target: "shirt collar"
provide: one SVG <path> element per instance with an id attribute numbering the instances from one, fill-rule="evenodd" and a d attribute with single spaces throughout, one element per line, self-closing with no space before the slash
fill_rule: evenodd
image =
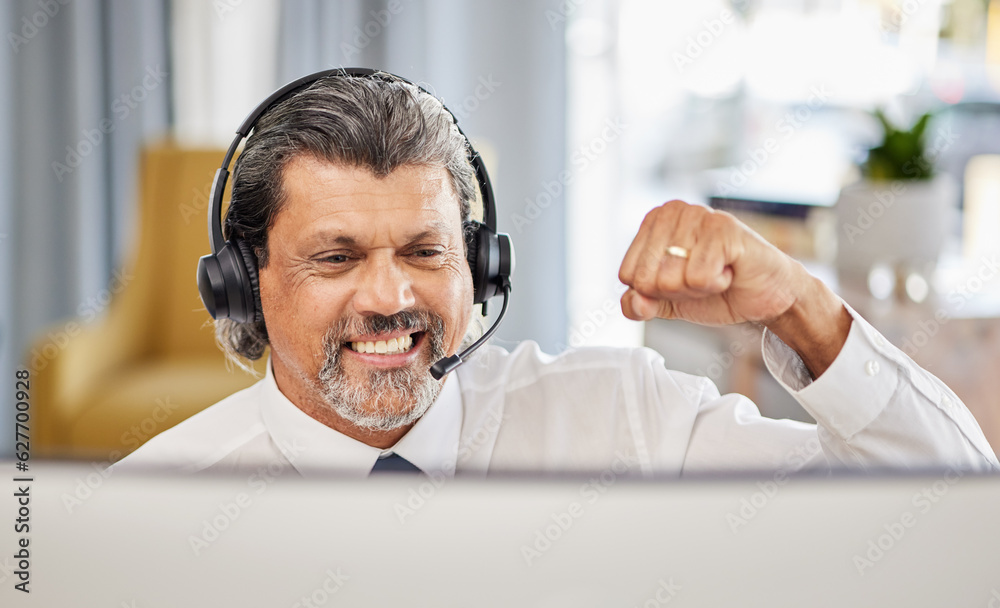
<path id="1" fill-rule="evenodd" d="M 376 461 L 382 454 L 397 453 L 426 473 L 443 473 L 447 476 L 454 476 L 462 423 L 461 393 L 457 374 L 449 374 L 436 401 L 413 427 L 393 446 L 386 450 L 371 446 L 343 434 L 312 418 L 291 402 L 277 387 L 269 358 L 262 384 L 260 407 L 265 426 L 275 443 L 296 470 L 304 476 L 337 473 L 363 477 L 369 474 Z"/>

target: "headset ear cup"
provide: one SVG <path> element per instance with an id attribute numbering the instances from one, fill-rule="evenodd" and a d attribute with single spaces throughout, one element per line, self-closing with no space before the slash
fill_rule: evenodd
<path id="1" fill-rule="evenodd" d="M 229 310 L 225 282 L 218 258 L 214 253 L 200 257 L 197 269 L 197 283 L 201 299 L 206 309 L 213 319 L 226 318 Z"/>
<path id="2" fill-rule="evenodd" d="M 263 322 L 262 308 L 260 300 L 258 271 L 257 262 L 257 257 L 252 248 L 249 244 L 242 240 L 236 240 L 235 243 L 240 253 L 248 282 L 245 288 L 250 290 L 248 301 L 247 319 L 253 322 Z"/>
<path id="3" fill-rule="evenodd" d="M 509 237 L 503 235 L 505 240 L 501 244 L 501 238 L 486 225 L 478 222 L 469 222 L 466 232 L 467 256 L 473 277 L 474 293 L 474 303 L 484 303 L 493 297 L 500 294 L 502 290 L 501 285 L 510 273 L 510 264 L 504 261 L 510 259 Z"/>
<path id="4" fill-rule="evenodd" d="M 474 290 L 474 304 L 485 303 L 496 294 L 498 290 L 495 283 L 496 273 L 493 267 L 496 266 L 497 257 L 494 253 L 496 236 L 486 225 L 478 222 L 469 222 L 466 230 L 467 248 L 467 256 L 472 274 Z"/>
<path id="5" fill-rule="evenodd" d="M 473 281 L 474 297 L 474 303 L 480 303 L 478 297 L 482 280 L 478 266 L 479 250 L 479 230 L 480 224 L 474 221 L 464 222 L 463 227 L 466 249 L 466 254 Z"/>

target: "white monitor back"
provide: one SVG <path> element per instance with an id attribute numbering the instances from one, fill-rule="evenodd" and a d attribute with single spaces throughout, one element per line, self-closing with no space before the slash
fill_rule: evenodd
<path id="1" fill-rule="evenodd" d="M 103 606 L 110 607 L 267 606 L 574 606 L 941 606 L 1000 607 L 1000 478 L 942 473 L 903 477 L 743 478 L 644 481 L 620 479 L 613 473 L 572 478 L 508 477 L 483 481 L 393 477 L 363 481 L 302 479 L 285 470 L 242 477 L 104 477 L 93 468 L 32 464 L 29 535 L 13 531 L 18 507 L 10 491 L 0 501 L 2 553 L 0 560 L 0 606 Z M 29 536 L 30 595 L 15 590 L 17 539 Z"/>

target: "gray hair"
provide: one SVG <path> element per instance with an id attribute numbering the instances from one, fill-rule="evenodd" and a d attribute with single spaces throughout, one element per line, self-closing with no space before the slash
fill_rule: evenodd
<path id="1" fill-rule="evenodd" d="M 385 177 L 401 166 L 414 165 L 446 168 L 459 201 L 463 224 L 469 221 L 477 189 L 475 173 L 468 159 L 468 143 L 441 102 L 413 85 L 384 74 L 377 77 L 330 76 L 320 80 L 269 109 L 258 121 L 234 167 L 232 199 L 225 220 L 226 238 L 244 240 L 257 255 L 259 269 L 268 264 L 268 232 L 285 202 L 283 183 L 284 167 L 294 158 L 307 155 L 336 164 L 369 169 L 375 177 Z M 216 340 L 229 359 L 244 368 L 249 367 L 239 359 L 258 360 L 269 343 L 265 322 L 239 323 L 226 318 L 215 321 Z M 481 333 L 481 321 L 474 315 L 472 333 Z"/>

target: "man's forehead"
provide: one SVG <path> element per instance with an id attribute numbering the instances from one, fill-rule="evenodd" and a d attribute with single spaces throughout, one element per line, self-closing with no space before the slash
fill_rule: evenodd
<path id="1" fill-rule="evenodd" d="M 369 240 L 378 232 L 397 241 L 406 241 L 429 236 L 446 236 L 461 230 L 461 206 L 451 185 L 446 168 L 418 165 L 405 165 L 384 176 L 377 176 L 366 168 L 343 165 L 308 157 L 289 161 L 284 176 L 285 201 L 273 227 L 300 242 L 356 244 Z"/>
<path id="2" fill-rule="evenodd" d="M 287 198 L 302 198 L 306 199 L 387 195 L 420 198 L 430 200 L 445 198 L 458 202 L 448 171 L 444 166 L 420 165 L 401 165 L 388 174 L 376 175 L 370 168 L 323 160 L 310 155 L 304 155 L 289 160 L 282 173 L 283 185 Z"/>

